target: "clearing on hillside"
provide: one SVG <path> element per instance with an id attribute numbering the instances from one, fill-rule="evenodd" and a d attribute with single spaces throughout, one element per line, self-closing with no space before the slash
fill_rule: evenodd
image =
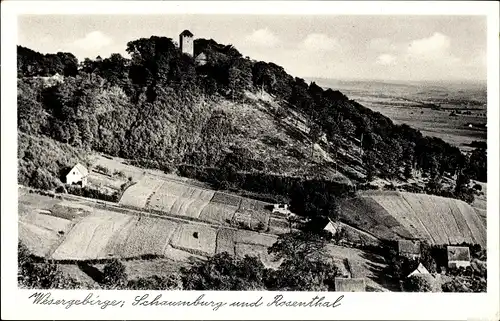
<path id="1" fill-rule="evenodd" d="M 147 254 L 159 255 L 163 255 L 168 244 L 178 225 L 178 223 L 163 219 L 143 217 L 138 219 L 134 225 L 130 229 L 126 229 L 122 232 L 124 235 L 128 234 L 128 238 L 122 237 L 119 244 L 117 239 L 116 241 L 118 249 L 116 255 L 123 258 L 130 257 L 136 257 Z"/>
<path id="2" fill-rule="evenodd" d="M 212 198 L 215 192 L 175 182 L 165 181 L 162 185 L 151 197 L 149 204 L 149 208 L 174 215 L 191 217 L 195 218 L 199 218 L 202 211 Z"/>
<path id="3" fill-rule="evenodd" d="M 18 227 L 19 239 L 33 254 L 37 256 L 44 257 L 50 254 L 52 248 L 58 244 L 61 236 L 59 236 L 57 232 L 49 230 L 33 224 L 24 222 L 22 221 L 18 221 Z"/>
<path id="4" fill-rule="evenodd" d="M 67 235 L 63 243 L 56 249 L 52 255 L 52 259 L 95 259 L 108 257 L 108 253 L 106 252 L 106 248 L 109 242 L 113 242 L 115 234 L 123 229 L 123 228 L 135 217 L 96 209 L 94 213 L 84 218 L 74 226 L 72 230 Z"/>
<path id="5" fill-rule="evenodd" d="M 171 242 L 172 247 L 195 254 L 209 256 L 215 254 L 216 244 L 216 230 L 206 225 L 198 224 L 181 224 L 179 228 L 174 235 Z"/>
<path id="6" fill-rule="evenodd" d="M 163 184 L 163 180 L 154 176 L 149 175 L 145 175 L 135 184 L 129 187 L 123 194 L 120 200 L 120 204 L 137 208 L 145 208 L 150 196 Z"/>
<path id="7" fill-rule="evenodd" d="M 244 257 L 244 255 L 255 256 L 259 258 L 266 268 L 278 268 L 282 260 L 274 261 L 273 256 L 267 252 L 267 248 L 266 246 L 251 244 L 239 243 L 235 245 L 235 253 L 237 256 Z"/>
<path id="8" fill-rule="evenodd" d="M 64 238 L 73 225 L 71 220 L 74 216 L 66 215 L 60 215 L 59 212 L 65 212 L 66 207 L 59 205 L 63 203 L 56 199 L 32 193 L 23 193 L 19 196 L 18 207 L 18 236 L 20 241 L 25 244 L 30 251 L 35 255 L 44 257 L 50 254 L 59 244 Z"/>
<path id="9" fill-rule="evenodd" d="M 432 244 L 455 244 L 464 242 L 486 246 L 486 229 L 481 219 L 473 208 L 463 201 L 431 195 L 402 192 L 393 192 L 372 191 L 364 192 L 358 197 L 342 201 L 341 219 L 349 224 L 372 234 L 381 239 L 416 238 L 426 240 Z"/>
<path id="10" fill-rule="evenodd" d="M 226 252 L 231 255 L 235 255 L 235 236 L 237 231 L 233 229 L 223 228 L 222 228 L 218 230 L 216 248 L 216 252 L 217 254 L 221 253 Z"/>
<path id="11" fill-rule="evenodd" d="M 238 208 L 237 206 L 233 206 L 220 203 L 212 202 L 212 201 L 206 205 L 202 210 L 199 218 L 206 221 L 210 222 L 219 223 L 224 223 L 231 222 Z"/>

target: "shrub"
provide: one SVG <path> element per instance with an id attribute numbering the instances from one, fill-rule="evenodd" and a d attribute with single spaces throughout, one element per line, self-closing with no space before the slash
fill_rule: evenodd
<path id="1" fill-rule="evenodd" d="M 97 165 L 95 168 L 96 171 L 101 173 L 107 175 L 109 174 L 109 170 L 108 168 L 101 165 Z"/>
<path id="2" fill-rule="evenodd" d="M 115 176 L 117 176 L 121 178 L 125 178 L 126 176 L 124 172 L 122 171 L 115 170 L 113 174 Z"/>
<path id="3" fill-rule="evenodd" d="M 182 281 L 177 276 L 171 275 L 166 277 L 162 276 L 153 275 L 153 276 L 142 278 L 138 278 L 133 280 L 129 280 L 126 287 L 129 290 L 182 290 Z"/>
<path id="4" fill-rule="evenodd" d="M 75 195 L 90 198 L 98 199 L 110 202 L 118 202 L 120 197 L 121 196 L 119 192 L 115 192 L 114 194 L 108 194 L 104 193 L 97 189 L 92 188 L 87 186 L 82 188 L 82 187 L 74 185 L 68 185 L 67 188 L 67 193 Z"/>
<path id="5" fill-rule="evenodd" d="M 103 273 L 103 282 L 107 287 L 114 288 L 123 288 L 127 283 L 127 275 L 125 266 L 117 259 L 113 259 L 108 263 L 104 266 Z"/>
<path id="6" fill-rule="evenodd" d="M 73 289 L 81 287 L 79 283 L 71 277 L 65 276 L 55 264 L 49 263 L 43 261 L 39 262 L 35 260 L 25 245 L 19 242 L 18 245 L 18 284 L 20 288 L 37 289 Z"/>
<path id="7" fill-rule="evenodd" d="M 486 292 L 487 288 L 487 284 L 486 279 L 479 277 L 456 277 L 449 281 L 443 284 L 441 288 L 443 292 Z"/>
<path id="8" fill-rule="evenodd" d="M 432 292 L 432 286 L 428 279 L 425 277 L 418 275 L 415 275 L 408 277 L 404 280 L 403 284 L 403 288 L 405 291 L 412 292 Z"/>

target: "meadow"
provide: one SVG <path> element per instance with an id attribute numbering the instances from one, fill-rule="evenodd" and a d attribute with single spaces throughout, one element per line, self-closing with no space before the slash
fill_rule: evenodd
<path id="1" fill-rule="evenodd" d="M 478 244 L 484 247 L 486 243 L 486 228 L 476 210 L 471 206 L 463 201 L 431 195 L 402 192 L 376 191 L 362 192 L 359 197 L 344 201 L 341 206 L 341 219 L 347 223 L 372 234 L 380 239 L 417 238 L 426 240 L 431 244 L 456 244 L 464 242 Z"/>

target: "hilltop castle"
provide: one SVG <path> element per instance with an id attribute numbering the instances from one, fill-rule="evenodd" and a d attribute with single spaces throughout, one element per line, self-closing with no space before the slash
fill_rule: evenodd
<path id="1" fill-rule="evenodd" d="M 193 34 L 188 30 L 185 30 L 179 34 L 179 46 L 182 53 L 185 53 L 191 55 L 189 56 L 194 56 Z"/>
<path id="2" fill-rule="evenodd" d="M 179 47 L 182 53 L 190 55 L 192 57 L 194 57 L 194 34 L 187 29 L 180 33 L 179 38 Z M 207 61 L 207 59 L 206 55 L 202 52 L 195 57 L 195 61 L 196 65 L 205 65 Z"/>

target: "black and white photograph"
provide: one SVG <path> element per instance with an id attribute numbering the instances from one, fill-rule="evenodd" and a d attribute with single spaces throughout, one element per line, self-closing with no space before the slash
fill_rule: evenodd
<path id="1" fill-rule="evenodd" d="M 17 16 L 16 57 L 17 82 L 15 108 L 16 137 L 17 199 L 17 220 L 17 241 L 8 246 L 17 249 L 17 288 L 22 290 L 263 291 L 329 293 L 368 292 L 487 293 L 490 246 L 487 235 L 489 215 L 487 203 L 491 197 L 488 164 L 493 139 L 487 133 L 492 121 L 487 114 L 500 106 L 490 104 L 488 88 L 488 19 L 487 15 L 385 14 L 224 14 L 130 13 L 117 15 L 78 13 L 72 14 L 21 14 Z"/>

